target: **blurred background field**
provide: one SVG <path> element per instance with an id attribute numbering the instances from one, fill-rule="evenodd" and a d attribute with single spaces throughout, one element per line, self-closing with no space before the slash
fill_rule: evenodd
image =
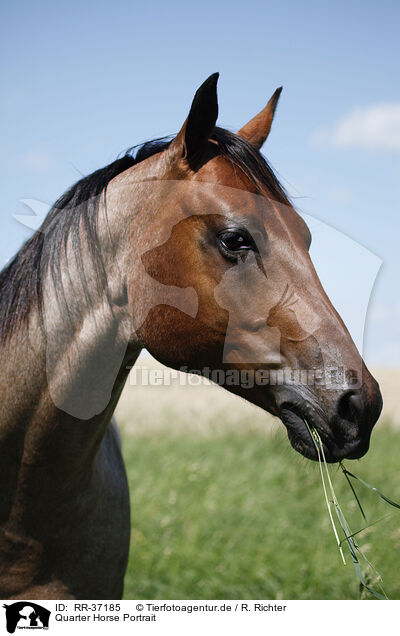
<path id="1" fill-rule="evenodd" d="M 131 491 L 132 515 L 131 551 L 125 586 L 125 598 L 178 599 L 360 599 L 359 583 L 347 549 L 347 566 L 342 564 L 330 524 L 322 489 L 318 465 L 304 459 L 290 448 L 283 425 L 279 421 L 214 385 L 191 386 L 173 378 L 162 386 L 143 386 L 140 370 L 125 389 L 117 411 Z M 370 452 L 360 461 L 347 462 L 349 469 L 394 499 L 400 502 L 400 481 L 398 474 L 400 439 L 400 412 L 397 394 L 399 371 L 373 369 L 384 394 L 385 410 L 373 434 Z M 370 523 L 388 514 L 387 518 L 362 532 L 357 539 L 368 558 L 380 572 L 388 598 L 400 599 L 400 511 L 389 506 L 360 484 L 355 484 Z M 354 532 L 363 527 L 362 519 L 344 477 L 334 466 L 331 470 L 338 498 Z M 149 357 L 142 357 L 137 364 L 138 369 L 163 369 Z M 164 369 L 164 382 L 170 371 Z"/>

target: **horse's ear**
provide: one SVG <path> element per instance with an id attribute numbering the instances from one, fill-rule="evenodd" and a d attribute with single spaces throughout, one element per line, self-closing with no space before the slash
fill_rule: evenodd
<path id="1" fill-rule="evenodd" d="M 194 97 L 189 114 L 181 129 L 178 134 L 169 146 L 171 156 L 183 157 L 189 160 L 200 153 L 204 145 L 214 130 L 218 114 L 217 88 L 217 84 L 219 73 L 214 73 L 203 83 L 197 91 Z"/>
<path id="2" fill-rule="evenodd" d="M 237 134 L 249 142 L 259 150 L 267 138 L 269 134 L 277 105 L 282 90 L 282 86 L 276 90 L 264 109 L 239 130 Z"/>

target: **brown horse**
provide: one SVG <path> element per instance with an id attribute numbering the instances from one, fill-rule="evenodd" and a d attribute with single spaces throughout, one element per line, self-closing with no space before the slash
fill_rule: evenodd
<path id="1" fill-rule="evenodd" d="M 158 359 L 171 367 L 222 372 L 222 385 L 283 420 L 293 447 L 309 459 L 317 458 L 305 422 L 319 430 L 328 461 L 360 457 L 367 451 L 371 430 L 382 408 L 378 385 L 366 369 L 345 326 L 325 294 L 309 257 L 310 233 L 259 151 L 268 135 L 280 92 L 276 92 L 263 110 L 236 134 L 217 128 L 217 75 L 212 75 L 197 91 L 187 119 L 176 137 L 147 143 L 76 184 L 55 204 L 43 224 L 0 275 L 1 426 L 0 431 L 0 598 L 120 598 L 129 549 L 130 522 L 128 488 L 118 435 L 112 416 L 130 368 L 144 347 Z M 254 374 L 255 382 L 242 384 L 241 371 Z"/>

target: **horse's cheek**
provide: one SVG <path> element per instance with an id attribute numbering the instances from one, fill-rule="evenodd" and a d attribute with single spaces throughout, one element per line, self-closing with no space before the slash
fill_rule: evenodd
<path id="1" fill-rule="evenodd" d="M 222 325 L 222 331 L 204 323 L 198 316 L 193 317 L 174 307 L 166 305 L 158 305 L 150 310 L 141 326 L 137 329 L 137 333 L 144 347 L 158 360 L 165 365 L 175 368 L 180 368 L 188 365 L 193 368 L 200 366 L 212 365 L 217 360 L 221 361 L 222 357 L 224 341 L 224 325 Z"/>

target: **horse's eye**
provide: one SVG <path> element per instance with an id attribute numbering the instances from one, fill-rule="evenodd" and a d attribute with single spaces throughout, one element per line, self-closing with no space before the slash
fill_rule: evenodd
<path id="1" fill-rule="evenodd" d="M 237 252 L 252 250 L 257 251 L 257 248 L 252 238 L 246 230 L 239 230 L 233 229 L 231 230 L 224 230 L 219 233 L 218 238 L 219 243 L 223 250 L 232 253 L 239 253 Z"/>

